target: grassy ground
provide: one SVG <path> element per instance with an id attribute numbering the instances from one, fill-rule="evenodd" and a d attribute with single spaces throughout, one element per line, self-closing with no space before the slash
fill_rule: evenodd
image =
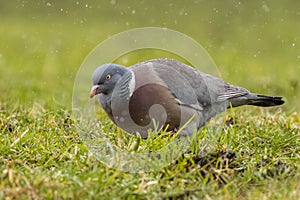
<path id="1" fill-rule="evenodd" d="M 178 158 L 176 162 L 160 170 L 146 173 L 128 173 L 108 167 L 100 162 L 86 149 L 77 133 L 74 122 L 67 110 L 49 110 L 36 105 L 33 109 L 28 109 L 19 107 L 7 110 L 4 106 L 1 112 L 1 177 L 1 190 L 0 195 L 4 198 L 32 198 L 36 199 L 53 198 L 119 198 L 134 198 L 193 197 L 212 199 L 259 199 L 263 198 L 278 199 L 299 199 L 299 153 L 300 149 L 299 130 L 299 116 L 295 113 L 287 115 L 278 112 L 271 115 L 263 110 L 252 112 L 241 109 L 233 111 L 229 114 L 234 120 L 234 124 L 229 126 L 223 125 L 223 131 L 218 141 L 215 145 L 216 150 L 202 157 L 197 154 L 197 144 L 191 146 L 187 152 Z M 128 140 L 124 137 L 121 142 L 125 150 L 138 140 Z M 156 144 L 153 138 L 137 148 L 143 148 L 148 144 Z M 118 142 L 119 137 L 116 131 L 112 137 Z M 255 112 L 259 116 L 252 116 Z"/>
<path id="2" fill-rule="evenodd" d="M 18 1 L 0 2 L 0 150 L 0 199 L 17 199 L 112 198 L 146 199 L 169 198 L 238 199 L 300 199 L 300 168 L 300 102 L 300 84 L 299 80 L 300 68 L 300 25 L 299 2 L 290 0 L 284 3 L 269 1 L 240 2 L 236 1 L 196 1 L 188 3 L 173 1 L 162 3 L 157 1 L 124 3 L 117 1 L 98 2 L 38 1 L 34 4 L 26 1 Z M 223 79 L 234 84 L 240 85 L 258 93 L 265 93 L 284 97 L 286 104 L 281 108 L 264 109 L 249 107 L 234 109 L 212 120 L 210 124 L 201 131 L 205 133 L 217 124 L 222 127 L 222 131 L 213 151 L 203 157 L 198 154 L 199 144 L 195 143 L 173 163 L 160 170 L 147 173 L 127 173 L 107 166 L 100 162 L 87 149 L 78 133 L 76 120 L 72 116 L 71 106 L 72 89 L 77 70 L 88 53 L 100 42 L 112 35 L 121 31 L 142 26 L 162 26 L 177 30 L 192 37 L 205 47 L 218 66 Z M 142 142 L 119 131 L 107 119 L 105 128 L 111 129 L 110 139 L 122 148 L 132 151 L 140 151 L 158 143 L 152 138 Z M 148 51 L 135 52 L 127 56 L 128 65 L 141 60 L 170 55 Z"/>

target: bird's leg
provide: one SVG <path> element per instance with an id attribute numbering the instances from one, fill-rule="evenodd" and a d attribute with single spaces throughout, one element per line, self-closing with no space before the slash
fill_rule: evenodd
<path id="1" fill-rule="evenodd" d="M 171 136 L 174 136 L 177 132 L 178 131 L 177 128 L 174 128 L 170 133 Z"/>

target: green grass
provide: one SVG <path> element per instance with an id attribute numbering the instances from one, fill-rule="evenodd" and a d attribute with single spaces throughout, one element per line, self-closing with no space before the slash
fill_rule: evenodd
<path id="1" fill-rule="evenodd" d="M 127 173 L 104 165 L 88 152 L 77 132 L 76 124 L 67 110 L 47 110 L 37 104 L 33 109 L 27 109 L 18 107 L 10 109 L 3 107 L 0 114 L 1 130 L 1 193 L 1 197 L 36 198 L 49 198 L 102 197 L 113 198 L 122 197 L 127 198 L 190 197 L 194 196 L 206 198 L 249 199 L 259 199 L 263 197 L 282 199 L 299 199 L 299 154 L 300 150 L 299 129 L 299 116 L 295 113 L 287 115 L 278 112 L 271 115 L 261 110 L 260 116 L 252 116 L 255 112 L 244 109 L 233 110 L 228 113 L 226 118 L 233 117 L 235 123 L 228 126 L 221 122 L 223 130 L 215 146 L 215 150 L 209 153 L 203 157 L 196 153 L 200 144 L 196 142 L 174 162 L 160 170 L 146 173 Z M 154 136 L 140 143 L 137 148 L 131 149 L 132 145 L 140 139 L 136 138 L 131 139 L 117 131 L 111 135 L 113 144 L 117 145 L 122 144 L 123 149 L 131 151 L 137 151 L 154 144 L 159 145 Z M 211 131 L 208 126 L 201 131 Z"/>
<path id="2" fill-rule="evenodd" d="M 289 0 L 284 3 L 272 1 L 256 1 L 242 2 L 233 1 L 198 1 L 187 3 L 180 1 L 172 1 L 163 3 L 156 1 L 132 1 L 128 6 L 124 0 L 116 3 L 92 1 L 87 2 L 55 1 L 46 2 L 38 0 L 36 4 L 25 1 L 0 2 L 0 153 L 0 199 L 66 199 L 70 198 L 91 199 L 107 198 L 150 199 L 194 199 L 300 199 L 300 83 L 299 79 L 300 69 L 299 61 L 300 51 L 299 0 Z M 110 167 L 99 161 L 93 153 L 89 152 L 78 130 L 78 123 L 72 114 L 72 90 L 77 71 L 88 53 L 99 43 L 116 33 L 126 30 L 145 26 L 167 27 L 191 36 L 205 48 L 214 60 L 224 80 L 245 87 L 254 92 L 283 96 L 286 102 L 282 107 L 267 109 L 252 107 L 233 109 L 213 119 L 199 134 L 204 136 L 220 128 L 213 151 L 201 156 L 199 139 L 194 141 L 187 151 L 182 154 L 173 162 L 159 170 L 145 173 L 130 173 Z M 173 138 L 165 135 L 153 136 L 146 140 L 128 135 L 115 127 L 107 117 L 100 117 L 100 124 L 110 142 L 119 148 L 134 153 L 157 149 Z M 181 58 L 169 53 L 150 49 L 132 52 L 119 58 L 116 62 L 128 65 L 145 60 L 160 57 L 170 57 Z"/>

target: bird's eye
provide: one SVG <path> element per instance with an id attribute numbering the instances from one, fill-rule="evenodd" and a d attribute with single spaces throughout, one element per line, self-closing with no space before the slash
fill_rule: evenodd
<path id="1" fill-rule="evenodd" d="M 106 77 L 106 80 L 108 80 L 112 77 L 111 76 L 109 73 Z"/>

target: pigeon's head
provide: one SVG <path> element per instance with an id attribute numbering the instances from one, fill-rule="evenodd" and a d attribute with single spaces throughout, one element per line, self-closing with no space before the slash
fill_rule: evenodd
<path id="1" fill-rule="evenodd" d="M 116 84 L 121 78 L 128 70 L 128 69 L 120 65 L 114 64 L 104 64 L 97 68 L 94 72 L 92 76 L 93 87 L 92 88 L 90 94 L 90 98 L 93 98 L 95 95 L 100 94 L 107 95 L 111 95 L 113 91 Z"/>

